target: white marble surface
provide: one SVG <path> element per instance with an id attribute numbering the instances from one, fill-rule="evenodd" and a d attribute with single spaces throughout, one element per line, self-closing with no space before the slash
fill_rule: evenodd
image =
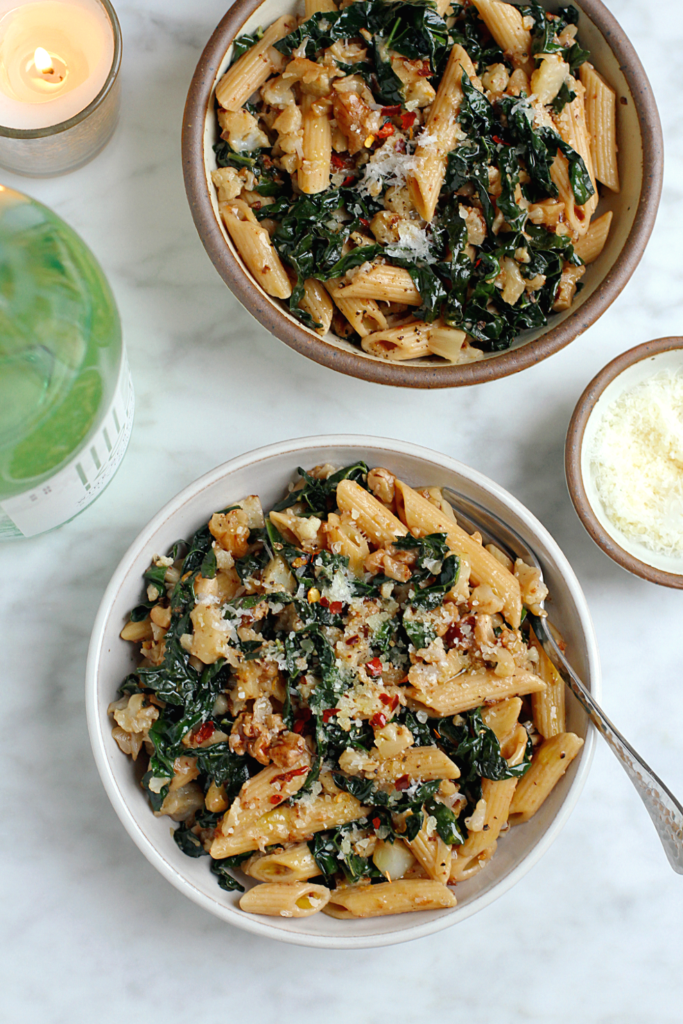
<path id="1" fill-rule="evenodd" d="M 563 481 L 562 445 L 571 410 L 589 378 L 616 353 L 656 336 L 681 333 L 683 138 L 678 65 L 683 47 L 683 7 L 679 1 L 622 0 L 609 4 L 639 50 L 659 102 L 668 147 L 665 189 L 659 221 L 645 258 L 624 294 L 598 324 L 566 350 L 523 375 L 469 390 L 423 393 L 393 390 L 342 377 L 306 361 L 269 337 L 238 304 L 210 265 L 191 222 L 181 178 L 179 140 L 183 100 L 197 57 L 224 10 L 224 0 L 128 0 L 117 5 L 125 37 L 122 123 L 111 145 L 93 164 L 63 179 L 32 181 L 0 173 L 0 179 L 52 206 L 79 231 L 102 261 L 120 303 L 137 396 L 137 416 L 130 452 L 112 485 L 92 509 L 58 532 L 1 550 L 4 728 L 2 741 L 4 936 L 0 950 L 4 1020 L 111 1024 L 126 1020 L 353 1021 L 373 1024 L 398 1009 L 404 1020 L 572 1024 L 677 1024 L 681 1020 L 683 880 L 670 870 L 643 808 L 616 760 L 600 745 L 584 795 L 559 840 L 532 873 L 492 907 L 448 932 L 402 947 L 343 954 L 286 947 L 228 928 L 186 900 L 157 875 L 130 841 L 108 803 L 92 761 L 84 718 L 83 673 L 89 632 L 105 583 L 133 536 L 163 503 L 194 477 L 238 453 L 280 438 L 336 431 L 376 433 L 414 440 L 459 458 L 504 484 L 548 525 L 573 563 L 592 607 L 604 664 L 604 702 L 608 712 L 673 788 L 683 795 L 681 596 L 630 577 L 593 546 L 571 509 Z"/>

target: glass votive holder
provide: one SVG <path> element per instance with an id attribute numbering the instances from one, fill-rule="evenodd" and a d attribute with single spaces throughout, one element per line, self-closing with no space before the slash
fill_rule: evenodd
<path id="1" fill-rule="evenodd" d="M 19 174 L 31 177 L 50 177 L 67 173 L 88 163 L 104 148 L 111 138 L 118 123 L 120 100 L 120 83 L 118 78 L 122 53 L 122 39 L 120 25 L 115 11 L 109 0 L 88 0 L 92 7 L 101 8 L 111 30 L 113 40 L 111 65 L 102 86 L 94 97 L 80 110 L 71 116 L 56 123 L 40 127 L 11 127 L 3 124 L 3 108 L 0 104 L 0 167 Z M 0 18 L 0 34 L 4 19 L 20 13 L 27 5 L 21 0 L 16 0 L 16 6 Z M 83 0 L 60 0 L 59 6 L 79 10 L 87 8 Z M 35 109 L 33 103 L 26 103 L 27 115 L 32 116 Z M 41 42 L 41 29 L 34 30 L 35 42 Z M 28 65 L 24 58 L 21 68 L 23 78 Z M 51 0 L 44 0 L 40 7 L 49 7 Z M 0 16 L 8 6 L 6 2 L 0 6 Z M 55 54 L 55 65 L 61 66 L 59 55 Z M 21 109 L 21 105 L 12 100 L 15 111 Z"/>

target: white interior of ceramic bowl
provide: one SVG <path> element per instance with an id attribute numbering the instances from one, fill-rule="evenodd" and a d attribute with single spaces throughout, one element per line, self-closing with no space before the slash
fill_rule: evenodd
<path id="1" fill-rule="evenodd" d="M 583 46 L 591 51 L 591 61 L 617 92 L 617 121 L 621 191 L 617 196 L 605 188 L 595 217 L 611 209 L 614 214 L 611 231 L 603 253 L 588 269 L 583 279 L 583 287 L 570 310 L 550 318 L 549 327 L 557 327 L 577 311 L 597 289 L 615 264 L 631 231 L 638 206 L 643 177 L 641 132 L 634 101 L 621 68 L 606 39 L 591 20 L 582 12 L 579 0 L 574 0 L 574 5 L 580 10 L 579 35 Z M 219 138 L 214 99 L 215 86 L 229 66 L 232 50 L 230 46 L 219 68 L 208 107 L 204 136 L 204 154 L 207 186 L 216 220 L 228 246 L 252 284 L 268 302 L 293 324 L 306 330 L 319 341 L 324 340 L 312 330 L 305 327 L 289 313 L 285 304 L 268 296 L 247 270 L 222 222 L 218 209 L 217 193 L 210 176 L 217 166 L 213 147 Z M 245 22 L 237 34 L 249 33 L 266 26 L 287 12 L 303 14 L 302 0 L 265 0 Z M 364 352 L 359 346 L 328 331 L 324 341 L 333 346 L 377 362 L 387 361 Z M 516 348 L 539 337 L 550 328 L 544 327 L 534 331 L 523 332 L 512 347 Z M 563 5 L 559 0 L 548 0 L 542 6 L 552 11 Z M 435 366 L 434 359 L 411 360 L 411 365 Z M 495 353 L 486 357 L 495 359 Z"/>
<path id="2" fill-rule="evenodd" d="M 120 819 L 145 856 L 179 890 L 227 922 L 266 936 L 303 945 L 349 948 L 390 944 L 431 933 L 465 918 L 493 901 L 525 874 L 559 833 L 582 789 L 592 756 L 594 735 L 585 716 L 573 699 L 568 700 L 568 728 L 586 738 L 584 749 L 536 816 L 529 822 L 513 829 L 501 839 L 496 855 L 484 871 L 456 888 L 458 905 L 452 909 L 354 921 L 335 920 L 320 914 L 300 920 L 248 916 L 238 909 L 238 894 L 220 890 L 205 858 L 191 859 L 180 852 L 169 832 L 169 818 L 155 818 L 138 783 L 132 761 L 119 750 L 112 736 L 106 709 L 124 678 L 134 666 L 132 646 L 118 637 L 132 607 L 139 602 L 143 589 L 142 575 L 154 554 L 164 553 L 179 537 L 188 537 L 217 510 L 250 493 L 259 493 L 266 509 L 278 500 L 295 476 L 297 466 L 310 467 L 327 461 L 341 466 L 364 459 L 371 465 L 384 465 L 411 484 L 447 484 L 494 510 L 510 523 L 538 553 L 553 598 L 551 615 L 567 640 L 569 658 L 586 684 L 599 698 L 599 666 L 596 642 L 585 599 L 571 568 L 551 536 L 525 508 L 497 484 L 452 459 L 408 443 L 363 437 L 344 436 L 288 441 L 253 452 L 216 469 L 183 491 L 148 524 L 123 558 L 105 594 L 93 630 L 87 669 L 87 713 L 93 751 L 105 788 Z"/>
<path id="3" fill-rule="evenodd" d="M 673 556 L 654 551 L 638 541 L 626 536 L 621 529 L 610 520 L 605 510 L 597 488 L 596 471 L 591 459 L 591 453 L 594 449 L 596 435 L 608 406 L 622 394 L 661 371 L 683 371 L 683 349 L 675 349 L 646 357 L 623 370 L 605 389 L 598 400 L 586 424 L 581 447 L 581 472 L 587 497 L 593 512 L 603 528 L 621 548 L 648 566 L 674 574 L 683 575 L 683 555 Z"/>

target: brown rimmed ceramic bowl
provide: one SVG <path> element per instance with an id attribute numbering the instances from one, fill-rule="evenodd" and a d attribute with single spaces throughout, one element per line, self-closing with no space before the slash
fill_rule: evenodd
<path id="1" fill-rule="evenodd" d="M 410 387 L 437 388 L 482 383 L 526 369 L 565 347 L 595 322 L 618 296 L 637 266 L 653 228 L 661 192 L 663 165 L 663 145 L 659 117 L 648 78 L 627 36 L 601 0 L 573 0 L 580 13 L 579 32 L 583 45 L 590 49 L 594 64 L 616 90 L 622 190 L 618 196 L 606 191 L 598 212 L 614 211 L 613 227 L 605 250 L 584 276 L 584 287 L 570 311 L 554 317 L 546 328 L 523 334 L 512 349 L 463 366 L 453 365 L 433 357 L 404 363 L 374 357 L 330 332 L 323 338 L 297 321 L 279 301 L 268 296 L 246 270 L 221 222 L 210 172 L 217 167 L 212 146 L 218 140 L 214 98 L 215 86 L 229 65 L 232 43 L 237 36 L 267 25 L 286 12 L 301 13 L 297 0 L 236 0 L 215 30 L 200 59 L 191 83 L 184 113 L 182 151 L 186 189 L 195 225 L 214 265 L 234 294 L 267 330 L 301 354 L 341 372 L 378 383 Z M 561 4 L 555 0 L 544 5 L 552 10 Z"/>
<path id="2" fill-rule="evenodd" d="M 683 337 L 670 337 L 652 341 L 624 352 L 607 365 L 588 385 L 578 402 L 569 425 L 565 450 L 565 466 L 568 489 L 579 518 L 594 541 L 610 557 L 629 572 L 656 584 L 683 590 L 683 557 L 661 555 L 626 537 L 607 517 L 598 494 L 590 459 L 591 445 L 607 405 L 631 388 L 662 370 L 683 370 Z"/>

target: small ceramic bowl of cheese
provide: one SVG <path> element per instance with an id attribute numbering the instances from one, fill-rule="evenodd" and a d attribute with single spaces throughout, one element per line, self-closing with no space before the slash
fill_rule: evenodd
<path id="1" fill-rule="evenodd" d="M 575 509 L 591 537 L 613 560 L 633 574 L 660 585 L 683 589 L 683 337 L 669 337 L 648 342 L 619 355 L 590 382 L 577 404 L 569 426 L 565 452 L 565 464 L 568 487 Z"/>

